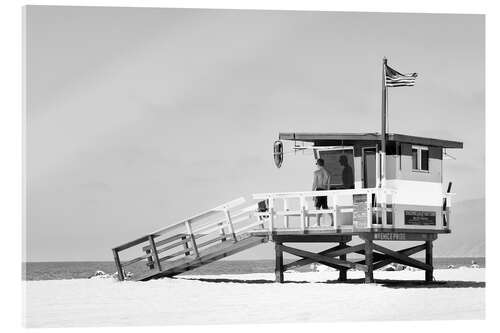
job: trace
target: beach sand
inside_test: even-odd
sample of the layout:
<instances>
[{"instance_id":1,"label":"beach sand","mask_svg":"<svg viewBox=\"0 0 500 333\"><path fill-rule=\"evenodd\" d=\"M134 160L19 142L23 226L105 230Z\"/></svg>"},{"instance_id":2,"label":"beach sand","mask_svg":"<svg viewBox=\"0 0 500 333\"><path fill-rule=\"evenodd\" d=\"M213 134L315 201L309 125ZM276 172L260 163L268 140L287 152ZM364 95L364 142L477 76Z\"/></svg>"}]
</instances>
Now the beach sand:
<instances>
[{"instance_id":1,"label":"beach sand","mask_svg":"<svg viewBox=\"0 0 500 333\"><path fill-rule=\"evenodd\" d=\"M485 269L458 268L434 270L435 283L423 284L424 271L375 271L376 284L361 284L364 274L358 271L348 271L349 283L337 283L337 271L308 272L304 273L295 272L285 273L286 284L273 283L274 273L207 276L180 276L174 279L163 279L144 282L118 282L113 279L91 279L23 281L25 296L25 326L30 327L113 326L138 325L212 324L298 322L318 322L378 320L484 319L485 311Z\"/></svg>"}]
</instances>

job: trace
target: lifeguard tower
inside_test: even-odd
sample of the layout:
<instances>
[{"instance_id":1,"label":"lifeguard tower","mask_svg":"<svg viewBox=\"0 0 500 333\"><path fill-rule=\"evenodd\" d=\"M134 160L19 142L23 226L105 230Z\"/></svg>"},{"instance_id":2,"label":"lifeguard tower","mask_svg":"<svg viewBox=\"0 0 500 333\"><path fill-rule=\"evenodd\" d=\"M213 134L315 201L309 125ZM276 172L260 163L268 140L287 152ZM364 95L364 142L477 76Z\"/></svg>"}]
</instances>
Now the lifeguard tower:
<instances>
[{"instance_id":1,"label":"lifeguard tower","mask_svg":"<svg viewBox=\"0 0 500 333\"><path fill-rule=\"evenodd\" d=\"M284 282L284 271L316 262L337 269L340 281L346 281L349 268L364 271L366 283L374 282L373 271L394 262L424 270L426 282L433 280L433 243L440 234L451 233L451 182L444 189L443 178L443 157L447 149L464 148L461 142L398 134L386 133L386 83L383 84L382 133L280 133L274 145L275 164L280 167L283 160L284 143L290 143L293 150L312 150L314 158L322 158L333 177L330 189L323 191L311 191L253 194L254 204L241 208L246 199L239 198L113 248L113 253L120 281L125 278L124 269L136 270L135 280L142 280L173 276L269 241L275 243L275 282ZM332 247L317 253L293 247L285 243L318 243L331 243ZM379 241L414 241L420 244L397 251L381 245ZM339 163L341 155L352 170L354 181L347 185L342 182L343 165ZM316 209L312 201L319 196L327 196L328 209ZM301 258L285 265L283 259L284 252ZM425 250L425 262L410 256ZM324 216L320 226L315 223L318 215ZM384 80L388 69L384 58ZM396 72L404 78L400 82L413 80ZM348 244L356 238L360 243L354 245ZM125 262L123 256L130 257Z\"/></svg>"}]
</instances>

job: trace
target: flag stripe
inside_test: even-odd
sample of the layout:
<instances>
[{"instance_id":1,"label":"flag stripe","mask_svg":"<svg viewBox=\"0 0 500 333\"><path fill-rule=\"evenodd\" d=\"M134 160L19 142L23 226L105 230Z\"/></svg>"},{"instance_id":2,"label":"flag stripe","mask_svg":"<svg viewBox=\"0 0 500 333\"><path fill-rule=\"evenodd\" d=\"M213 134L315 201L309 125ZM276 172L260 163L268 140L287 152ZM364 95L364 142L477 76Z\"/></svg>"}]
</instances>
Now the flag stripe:
<instances>
[{"instance_id":1,"label":"flag stripe","mask_svg":"<svg viewBox=\"0 0 500 333\"><path fill-rule=\"evenodd\" d=\"M415 78L395 78L387 76L386 75L386 79L392 81L415 81Z\"/></svg>"},{"instance_id":2,"label":"flag stripe","mask_svg":"<svg viewBox=\"0 0 500 333\"><path fill-rule=\"evenodd\" d=\"M409 86L413 86L416 84L388 84L385 86L390 87L398 87Z\"/></svg>"},{"instance_id":3,"label":"flag stripe","mask_svg":"<svg viewBox=\"0 0 500 333\"><path fill-rule=\"evenodd\" d=\"M416 79L417 75L416 73L402 74L398 72L390 67L386 65L385 85L388 87L414 86Z\"/></svg>"}]
</instances>

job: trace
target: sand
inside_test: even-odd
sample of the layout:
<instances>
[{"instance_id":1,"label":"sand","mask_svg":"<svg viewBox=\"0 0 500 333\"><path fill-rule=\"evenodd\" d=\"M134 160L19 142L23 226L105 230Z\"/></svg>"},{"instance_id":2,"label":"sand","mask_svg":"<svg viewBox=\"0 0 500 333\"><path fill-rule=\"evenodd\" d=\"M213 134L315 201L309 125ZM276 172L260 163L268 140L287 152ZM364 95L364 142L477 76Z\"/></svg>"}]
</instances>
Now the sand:
<instances>
[{"instance_id":1,"label":"sand","mask_svg":"<svg viewBox=\"0 0 500 333\"><path fill-rule=\"evenodd\" d=\"M286 284L272 284L273 274L252 274L204 276L181 276L175 279L163 279L145 282L118 282L113 279L91 279L24 281L25 299L25 325L30 327L114 326L137 325L212 324L298 322L318 322L384 320L485 319L485 284L484 269L459 268L435 270L436 283L428 285L415 281L424 279L424 271L375 271L377 283L368 285L353 281L349 283L336 283L337 272L329 271L300 273L296 272L285 273ZM348 271L348 279L362 279L363 272ZM391 282L385 279L397 280Z\"/></svg>"}]
</instances>

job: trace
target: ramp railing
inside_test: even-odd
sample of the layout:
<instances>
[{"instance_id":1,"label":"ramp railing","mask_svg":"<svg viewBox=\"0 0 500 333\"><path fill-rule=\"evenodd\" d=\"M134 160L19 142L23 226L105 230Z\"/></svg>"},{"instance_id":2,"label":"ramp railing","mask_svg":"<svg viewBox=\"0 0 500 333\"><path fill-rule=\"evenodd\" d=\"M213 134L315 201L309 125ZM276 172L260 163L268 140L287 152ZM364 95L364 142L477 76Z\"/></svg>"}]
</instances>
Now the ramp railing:
<instances>
[{"instance_id":1,"label":"ramp railing","mask_svg":"<svg viewBox=\"0 0 500 333\"><path fill-rule=\"evenodd\" d=\"M258 208L257 203L237 210L245 201L243 197L230 201L211 209L150 233L112 249L119 280L124 280L126 276L124 272L125 268L134 266L141 274L152 274L151 270L161 272L166 268L197 259L210 247L225 242L237 242L245 236L249 230L258 227L264 228L264 223L268 220L262 215L258 216L254 215ZM120 258L126 252L131 259L124 261Z\"/></svg>"}]
</instances>

